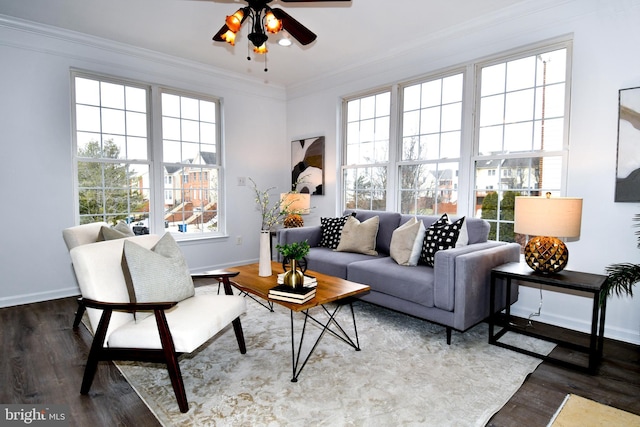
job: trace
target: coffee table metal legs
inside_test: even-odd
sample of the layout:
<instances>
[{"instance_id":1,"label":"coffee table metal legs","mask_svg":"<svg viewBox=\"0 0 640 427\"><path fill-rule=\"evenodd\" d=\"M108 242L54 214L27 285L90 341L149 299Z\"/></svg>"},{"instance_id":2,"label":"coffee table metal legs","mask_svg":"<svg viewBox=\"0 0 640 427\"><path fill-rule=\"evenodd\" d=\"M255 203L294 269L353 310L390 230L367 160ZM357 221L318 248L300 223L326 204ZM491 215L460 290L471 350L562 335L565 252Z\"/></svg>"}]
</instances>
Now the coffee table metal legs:
<instances>
[{"instance_id":1,"label":"coffee table metal legs","mask_svg":"<svg viewBox=\"0 0 640 427\"><path fill-rule=\"evenodd\" d=\"M358 334L352 302L348 302L350 307L353 324L354 334L355 335L353 340L337 321L336 316L344 304L337 304L331 312L325 305L321 306L329 319L324 323L310 315L308 310L303 311L304 319L298 345L296 350L295 338L294 319L294 311L292 310L290 314L291 324L292 366L293 376L291 382L297 382L299 376L320 341L325 334L327 332L354 348L356 351L360 351ZM322 330L303 361L301 361L301 354L307 326L309 320L321 326ZM337 329L335 330L330 327L333 324Z\"/></svg>"}]
</instances>

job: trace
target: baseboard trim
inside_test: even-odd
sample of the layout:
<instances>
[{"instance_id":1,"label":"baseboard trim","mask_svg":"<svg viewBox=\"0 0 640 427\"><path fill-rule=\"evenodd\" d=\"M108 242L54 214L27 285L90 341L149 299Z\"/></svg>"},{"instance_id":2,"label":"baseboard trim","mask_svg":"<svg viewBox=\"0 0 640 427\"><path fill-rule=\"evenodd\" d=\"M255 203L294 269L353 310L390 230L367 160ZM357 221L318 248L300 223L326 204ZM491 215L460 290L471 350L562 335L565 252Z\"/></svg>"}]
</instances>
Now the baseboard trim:
<instances>
[{"instance_id":1,"label":"baseboard trim","mask_svg":"<svg viewBox=\"0 0 640 427\"><path fill-rule=\"evenodd\" d=\"M545 323L564 328L586 333L590 333L592 325L588 322L564 316L556 315L552 313L544 313L539 316L532 319L539 322ZM636 345L640 345L640 331L625 328L613 327L607 326L605 320L605 337L616 340L631 343ZM512 315L524 318L528 318L531 313L537 311L537 307L534 309L530 308L516 307L512 306L511 311Z\"/></svg>"},{"instance_id":2,"label":"baseboard trim","mask_svg":"<svg viewBox=\"0 0 640 427\"><path fill-rule=\"evenodd\" d=\"M0 308L12 307L15 306L41 302L75 296L79 296L80 294L79 288L76 286L52 291L32 293L0 298Z\"/></svg>"}]
</instances>

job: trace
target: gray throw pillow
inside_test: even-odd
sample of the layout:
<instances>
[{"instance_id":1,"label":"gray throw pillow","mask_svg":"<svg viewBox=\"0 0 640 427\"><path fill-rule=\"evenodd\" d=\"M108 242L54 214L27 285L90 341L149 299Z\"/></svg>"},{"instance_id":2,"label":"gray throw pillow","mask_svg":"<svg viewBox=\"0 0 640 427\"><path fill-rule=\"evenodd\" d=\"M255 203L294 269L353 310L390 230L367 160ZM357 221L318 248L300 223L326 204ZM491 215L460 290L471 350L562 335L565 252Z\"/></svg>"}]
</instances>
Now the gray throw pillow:
<instances>
[{"instance_id":1,"label":"gray throw pillow","mask_svg":"<svg viewBox=\"0 0 640 427\"><path fill-rule=\"evenodd\" d=\"M123 269L128 285L132 286L136 302L173 302L181 301L194 295L194 286L189 269L178 245L173 238L170 233L166 233L156 244L152 249L147 249L130 240L125 241L123 247Z\"/></svg>"},{"instance_id":2,"label":"gray throw pillow","mask_svg":"<svg viewBox=\"0 0 640 427\"><path fill-rule=\"evenodd\" d=\"M115 226L107 227L109 226L102 226L99 233L98 240L99 241L113 240L128 237L134 236L134 234L127 224L120 220Z\"/></svg>"},{"instance_id":3,"label":"gray throw pillow","mask_svg":"<svg viewBox=\"0 0 640 427\"><path fill-rule=\"evenodd\" d=\"M340 241L335 251L362 253L368 255L377 255L376 246L376 241L379 224L379 217L375 216L361 223L358 219L352 216L348 218L342 230Z\"/></svg>"}]
</instances>

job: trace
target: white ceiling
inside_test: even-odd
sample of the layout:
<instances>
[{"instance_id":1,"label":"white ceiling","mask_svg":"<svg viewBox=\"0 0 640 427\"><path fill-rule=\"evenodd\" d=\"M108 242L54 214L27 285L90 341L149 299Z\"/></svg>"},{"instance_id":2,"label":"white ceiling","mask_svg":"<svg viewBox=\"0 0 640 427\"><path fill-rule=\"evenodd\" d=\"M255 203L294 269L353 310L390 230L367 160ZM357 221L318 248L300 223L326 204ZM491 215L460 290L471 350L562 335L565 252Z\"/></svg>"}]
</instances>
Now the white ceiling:
<instances>
[{"instance_id":1,"label":"white ceiling","mask_svg":"<svg viewBox=\"0 0 640 427\"><path fill-rule=\"evenodd\" d=\"M434 33L456 29L463 31L466 26L493 16L508 16L511 7L531 0L355 0L348 2L335 2L283 3L275 0L269 5L274 8L279 7L317 34L318 40L304 47L296 42L290 47L281 47L274 42L280 35L270 35L268 59L268 73L264 73L264 60L262 55L247 62L247 22L240 31L235 46L212 41L212 37L224 23L225 16L230 15L247 3L239 0L0 0L0 14L63 28L159 52L209 65L213 67L263 79L267 76L270 82L285 86L299 84L356 64L363 64L406 49L408 54L430 39Z\"/></svg>"}]
</instances>

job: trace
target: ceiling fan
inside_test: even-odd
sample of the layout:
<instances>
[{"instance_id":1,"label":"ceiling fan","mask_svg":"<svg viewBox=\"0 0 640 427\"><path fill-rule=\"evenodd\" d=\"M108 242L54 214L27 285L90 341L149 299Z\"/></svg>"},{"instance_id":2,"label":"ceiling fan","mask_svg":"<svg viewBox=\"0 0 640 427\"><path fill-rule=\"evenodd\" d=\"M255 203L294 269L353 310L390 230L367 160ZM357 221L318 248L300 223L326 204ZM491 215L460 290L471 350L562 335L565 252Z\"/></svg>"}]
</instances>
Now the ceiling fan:
<instances>
[{"instance_id":1,"label":"ceiling fan","mask_svg":"<svg viewBox=\"0 0 640 427\"><path fill-rule=\"evenodd\" d=\"M263 54L267 52L266 43L268 39L267 33L275 34L283 29L303 45L307 45L317 38L315 34L280 8L272 8L267 5L274 0L245 0L248 6L239 9L232 15L226 17L225 23L219 31L213 37L214 41L225 42L235 45L235 37L245 20L250 19L251 32L247 37L253 45L256 53ZM351 1L349 0L279 0L284 3L302 3L334 1Z\"/></svg>"}]
</instances>

